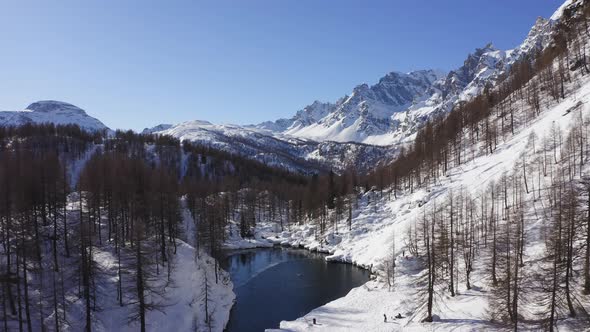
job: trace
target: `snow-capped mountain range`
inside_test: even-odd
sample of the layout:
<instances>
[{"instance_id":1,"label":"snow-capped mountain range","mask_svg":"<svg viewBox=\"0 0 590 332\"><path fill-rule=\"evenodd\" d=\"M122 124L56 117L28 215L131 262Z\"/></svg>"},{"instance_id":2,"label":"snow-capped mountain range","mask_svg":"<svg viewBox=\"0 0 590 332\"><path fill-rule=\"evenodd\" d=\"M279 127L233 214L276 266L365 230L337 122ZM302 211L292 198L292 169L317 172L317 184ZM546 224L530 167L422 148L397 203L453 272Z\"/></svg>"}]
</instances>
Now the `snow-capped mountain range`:
<instances>
[{"instance_id":1,"label":"snow-capped mountain range","mask_svg":"<svg viewBox=\"0 0 590 332\"><path fill-rule=\"evenodd\" d=\"M355 87L350 95L342 97L335 103L322 103L317 101L301 110L292 119L283 119L273 122L265 122L255 127L298 137L303 137L321 141L358 142L375 143L366 138L377 136L390 131L397 125L391 115L405 111L416 101L428 95L433 84L441 78L443 74L433 70L422 70L405 74L397 72L392 72L381 78L378 83L372 86L362 84ZM388 140L385 145L396 143Z\"/></svg>"},{"instance_id":2,"label":"snow-capped mountain range","mask_svg":"<svg viewBox=\"0 0 590 332\"><path fill-rule=\"evenodd\" d=\"M434 114L449 111L458 101L467 100L481 93L486 85L494 86L497 80L517 61L524 57L544 48L551 40L551 28L558 16L551 19L538 18L523 43L514 49L505 51L496 49L491 43L468 55L462 66L445 74L432 70L424 70L407 73L392 72L384 76L374 85L361 84L354 88L351 94L343 97L334 103L324 103L317 101L299 111L292 118L262 123L254 127L269 130L273 132L322 141L330 140L341 142L351 141L379 145L390 145L411 141L417 130L423 122Z\"/></svg>"},{"instance_id":3,"label":"snow-capped mountain range","mask_svg":"<svg viewBox=\"0 0 590 332\"><path fill-rule=\"evenodd\" d=\"M204 121L190 121L174 125L165 124L144 129L142 133L168 134L183 140L188 140L216 147L274 165L297 171L310 172L332 169L341 170L352 166L362 171L373 167L380 162L386 162L394 158L400 147L412 141L417 131L429 118L450 111L457 102L470 99L481 93L486 86L493 86L497 81L515 62L544 48L549 44L554 25L567 5L568 1L549 19L538 18L522 44L512 50L498 50L490 43L468 55L461 67L446 73L435 70L421 70L408 73L392 72L384 76L374 85L362 84L355 87L351 93L332 103L316 101L296 113L292 118L266 122L256 125L217 125ZM88 115L81 109L68 103L53 101L41 101L32 104L23 111L13 112L0 112L0 125L19 125L30 122L37 123L51 122L60 124L76 123L85 129L94 131L108 129L102 122Z\"/></svg>"}]
</instances>

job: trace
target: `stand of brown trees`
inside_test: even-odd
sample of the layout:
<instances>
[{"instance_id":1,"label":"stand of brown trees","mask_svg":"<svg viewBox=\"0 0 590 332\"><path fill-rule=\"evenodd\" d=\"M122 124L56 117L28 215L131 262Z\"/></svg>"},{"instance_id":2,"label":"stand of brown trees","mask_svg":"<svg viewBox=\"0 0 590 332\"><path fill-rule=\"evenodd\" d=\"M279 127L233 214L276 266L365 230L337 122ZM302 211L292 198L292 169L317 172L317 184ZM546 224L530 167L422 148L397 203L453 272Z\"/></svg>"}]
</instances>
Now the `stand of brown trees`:
<instances>
[{"instance_id":1,"label":"stand of brown trees","mask_svg":"<svg viewBox=\"0 0 590 332\"><path fill-rule=\"evenodd\" d=\"M430 203L420 220L408 230L407 247L412 254L422 258L426 268L424 284L425 321L433 321L436 299L446 296L452 297L472 287L471 273L477 268L485 270L486 279L482 283L491 287L490 306L490 320L511 325L515 331L523 323L537 322L540 326L552 332L564 317L578 317L584 324L588 322L588 315L582 303L589 294L590 266L590 197L587 162L590 155L588 144L590 119L582 117L583 104L578 103L565 112L576 119L567 132L555 124L541 139L534 132L529 136L526 148L512 169L477 193L450 192L444 200ZM564 12L564 18L557 27L552 46L543 52L514 65L499 85L470 101L459 105L446 116L428 122L418 134L414 143L391 165L378 169L365 180L377 186L381 183L397 194L426 188L441 181L451 167L458 167L477 157L494 153L498 143L510 138L540 114L543 105L550 105L568 97L568 87L589 74L585 52L588 37L587 20L590 14L590 5L585 1L578 9ZM542 269L531 269L527 261L526 244L540 234L545 245L542 262L535 262ZM522 313L521 306L533 303L540 309L538 313ZM527 233L532 224L541 222L540 232Z\"/></svg>"},{"instance_id":2,"label":"stand of brown trees","mask_svg":"<svg viewBox=\"0 0 590 332\"><path fill-rule=\"evenodd\" d=\"M146 312L161 308L165 300L162 280L170 281L176 250L176 239L196 235L182 234L180 201L184 196L189 210L197 224L197 252L204 251L218 258L231 221L238 222L241 237L253 236L253 227L261 220L275 221L279 229L286 229L292 225L317 220L323 232L336 229L336 220L351 212L357 196L354 192L357 175L351 170L340 176L333 173L309 177L292 173L204 146L179 141L167 136L142 135L118 131L112 137L102 133L86 133L76 126L27 125L20 127L0 128L0 244L1 325L3 330L62 330L71 325L67 312L72 300L84 306L84 330L91 331L104 298L114 296L118 305L133 308L129 321L137 321L141 331L146 329ZM113 253L117 269L116 294L101 294L100 268L95 255L106 250ZM219 282L218 267L213 278L207 282ZM329 217L332 210L337 212L337 217ZM85 167L77 169L82 162Z\"/></svg>"}]
</instances>

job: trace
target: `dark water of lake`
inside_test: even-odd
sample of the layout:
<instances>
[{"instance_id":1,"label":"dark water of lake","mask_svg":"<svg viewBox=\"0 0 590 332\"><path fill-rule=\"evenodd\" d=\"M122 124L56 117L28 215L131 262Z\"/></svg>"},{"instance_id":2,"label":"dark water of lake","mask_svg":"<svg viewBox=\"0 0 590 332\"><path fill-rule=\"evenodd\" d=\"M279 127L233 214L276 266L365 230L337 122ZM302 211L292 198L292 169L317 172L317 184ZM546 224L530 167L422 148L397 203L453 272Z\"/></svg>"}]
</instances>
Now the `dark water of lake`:
<instances>
[{"instance_id":1,"label":"dark water of lake","mask_svg":"<svg viewBox=\"0 0 590 332\"><path fill-rule=\"evenodd\" d=\"M361 285L370 279L368 271L359 268L348 264L326 262L323 254L315 253L300 249L276 247L229 252L222 262L222 267L230 273L237 299L236 303L232 309L226 332L260 332L267 328L278 328L281 320L293 320L304 315L313 309L345 295L353 288Z\"/></svg>"}]
</instances>

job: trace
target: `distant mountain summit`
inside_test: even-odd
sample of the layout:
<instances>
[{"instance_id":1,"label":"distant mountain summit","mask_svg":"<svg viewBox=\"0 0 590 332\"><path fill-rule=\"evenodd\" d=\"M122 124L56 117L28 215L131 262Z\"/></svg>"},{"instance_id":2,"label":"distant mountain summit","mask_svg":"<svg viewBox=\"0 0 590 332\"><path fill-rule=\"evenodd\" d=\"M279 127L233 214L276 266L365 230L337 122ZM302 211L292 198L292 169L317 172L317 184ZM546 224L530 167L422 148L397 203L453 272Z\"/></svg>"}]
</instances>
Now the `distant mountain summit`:
<instances>
[{"instance_id":1,"label":"distant mountain summit","mask_svg":"<svg viewBox=\"0 0 590 332\"><path fill-rule=\"evenodd\" d=\"M68 103L59 101L47 100L32 103L22 111L6 111L0 112L0 126L17 126L29 123L41 124L42 123L65 124L77 124L83 129L90 131L95 131L108 130L110 129L99 120L88 115L85 111L78 107Z\"/></svg>"},{"instance_id":2,"label":"distant mountain summit","mask_svg":"<svg viewBox=\"0 0 590 332\"><path fill-rule=\"evenodd\" d=\"M31 104L25 108L25 111L44 113L53 114L60 113L65 114L65 113L81 115L86 115L86 112L78 107L68 103L59 101L48 100L46 101L39 101Z\"/></svg>"}]
</instances>

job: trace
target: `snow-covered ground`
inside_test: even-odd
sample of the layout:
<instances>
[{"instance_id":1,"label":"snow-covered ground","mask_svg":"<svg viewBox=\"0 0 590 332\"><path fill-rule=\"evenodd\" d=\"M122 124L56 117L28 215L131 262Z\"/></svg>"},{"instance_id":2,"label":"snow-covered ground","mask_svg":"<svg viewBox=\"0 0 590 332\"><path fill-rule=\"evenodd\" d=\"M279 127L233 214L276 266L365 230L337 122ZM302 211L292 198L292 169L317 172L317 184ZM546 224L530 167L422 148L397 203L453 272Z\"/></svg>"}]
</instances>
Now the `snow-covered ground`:
<instances>
[{"instance_id":1,"label":"snow-covered ground","mask_svg":"<svg viewBox=\"0 0 590 332\"><path fill-rule=\"evenodd\" d=\"M500 140L493 154L486 155L480 145L466 155L468 161L457 167L450 169L439 182L410 193L398 194L397 200L385 192L382 196L377 192L367 192L359 200L359 206L353 210L353 221L350 231L346 219L339 221L337 227L331 227L323 234L317 234L317 226L312 223L286 226L283 232L276 223L258 223L253 240L242 240L234 228L227 242L227 248L248 248L273 244L296 246L329 253L325 259L355 264L372 270L376 277L362 286L352 290L345 296L316 309L294 321L282 321L280 327L282 331L303 331L319 329L329 331L407 331L428 329L462 331L479 331L502 327L490 321L488 302L491 290L483 259L476 260L474 271L472 275L472 289L467 291L463 279L459 283L458 296L451 297L440 291L435 302L435 323L420 323L425 315L425 296L422 276L425 272L421 260L411 256L405 246L407 229L438 201L442 202L450 192L476 196L490 183L497 180L505 173L511 174L524 153L528 159L540 154L542 140L549 136L553 127L563 129L564 137L575 122L590 115L590 80L586 77L578 77L568 88L567 98L556 103L545 97L541 115L520 126L514 135L508 134ZM534 200L530 194L526 197L530 211L527 224L526 262L533 265L544 253L544 242L540 232L543 216L535 213L543 208L541 200ZM389 253L394 235L396 244L397 265L394 289L390 291L383 279L383 263ZM529 138L534 134L538 138L536 150L532 151ZM549 178L540 178L541 184L547 187ZM388 317L388 323L382 321L385 313ZM311 325L312 318L317 320L318 325ZM523 109L525 105L516 105L517 109ZM537 326L524 324L534 330ZM526 266L533 271L536 265ZM401 319L394 318L398 313L402 315Z\"/></svg>"},{"instance_id":2,"label":"snow-covered ground","mask_svg":"<svg viewBox=\"0 0 590 332\"><path fill-rule=\"evenodd\" d=\"M146 330L155 332L166 331L209 331L222 332L228 322L230 310L235 300L233 285L227 272L218 269L219 283L215 283L215 260L204 252L197 253L195 246L196 227L190 213L184 207L181 239L176 239L176 254L170 255L172 268L169 280L167 266L160 265L159 273L150 270L149 284L151 289L158 289L158 295L145 291L147 301L158 305L159 309L146 311ZM139 321L130 319L137 311L137 300L133 289L135 281L132 267L128 266L134 259L126 254L122 254L123 279L123 307L119 304L117 295L118 271L118 261L114 243L105 242L101 245L97 243L93 247L93 256L95 265L96 305L92 304L92 327L92 331L139 331ZM67 278L77 273L77 257L67 258L60 252L60 272L66 276L64 281L65 297L68 302L66 316L68 322L59 328L63 331L83 331L85 327L85 307L84 298L79 295L79 285L75 278ZM78 224L79 208L76 192L69 197L68 212L68 221L72 229ZM211 324L211 330L206 322L204 288L205 277L209 281L208 300L208 308ZM53 311L47 309L52 308L51 303L44 303L46 310L45 327L53 326ZM31 289L33 300L38 299L39 289ZM42 327L34 320L33 330L40 331ZM43 277L51 282L51 272ZM50 298L44 289L43 294L44 299ZM51 255L47 254L43 256L50 260ZM11 330L17 330L17 326L13 325ZM32 280L36 285L39 280Z\"/></svg>"},{"instance_id":3,"label":"snow-covered ground","mask_svg":"<svg viewBox=\"0 0 590 332\"><path fill-rule=\"evenodd\" d=\"M228 275L222 271L219 284L215 284L214 262L212 258L202 253L196 260L194 247L181 240L177 240L177 252L174 258L174 266L170 284L164 287L165 297L160 300L163 307L162 311L154 310L147 312L146 317L147 331L209 331L205 319L205 309L203 299L203 284L206 273L210 283L210 297L209 310L212 315L212 331L222 331L229 318L229 312L235 298L232 285ZM139 323L127 321L135 307L131 305L119 306L115 296L109 296L99 303L100 311L95 314L93 321L93 331L135 331L139 329ZM116 294L117 270L117 259L109 250L98 250L95 254L95 259L101 271L97 284L101 285L99 292L106 294ZM84 307L83 298L70 305L68 316L71 324L69 331L82 331L84 327ZM162 270L158 283L164 283L166 279L166 271Z\"/></svg>"}]
</instances>

